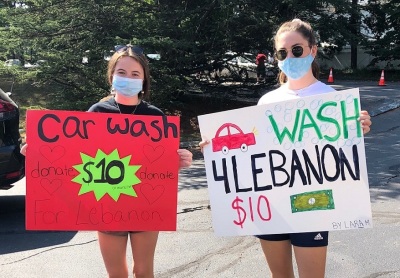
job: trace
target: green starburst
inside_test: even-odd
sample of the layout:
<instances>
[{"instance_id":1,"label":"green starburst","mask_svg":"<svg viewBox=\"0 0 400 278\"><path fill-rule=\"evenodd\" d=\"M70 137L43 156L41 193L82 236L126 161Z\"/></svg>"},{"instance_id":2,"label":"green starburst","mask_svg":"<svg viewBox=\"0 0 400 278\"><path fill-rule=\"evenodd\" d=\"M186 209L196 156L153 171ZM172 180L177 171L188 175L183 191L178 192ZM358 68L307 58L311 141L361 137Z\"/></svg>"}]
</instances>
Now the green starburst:
<instances>
[{"instance_id":1,"label":"green starburst","mask_svg":"<svg viewBox=\"0 0 400 278\"><path fill-rule=\"evenodd\" d=\"M109 194L116 202L121 194L137 197L136 193L133 186L141 182L139 178L135 174L142 165L129 165L131 155L121 158L120 157L116 148L113 152L108 155L102 151L98 150L95 157L92 157L83 153L80 153L82 161L82 164L78 164L73 166L80 174L75 177L72 181L82 185L78 195L81 195L93 191L98 202L105 194Z\"/></svg>"}]
</instances>

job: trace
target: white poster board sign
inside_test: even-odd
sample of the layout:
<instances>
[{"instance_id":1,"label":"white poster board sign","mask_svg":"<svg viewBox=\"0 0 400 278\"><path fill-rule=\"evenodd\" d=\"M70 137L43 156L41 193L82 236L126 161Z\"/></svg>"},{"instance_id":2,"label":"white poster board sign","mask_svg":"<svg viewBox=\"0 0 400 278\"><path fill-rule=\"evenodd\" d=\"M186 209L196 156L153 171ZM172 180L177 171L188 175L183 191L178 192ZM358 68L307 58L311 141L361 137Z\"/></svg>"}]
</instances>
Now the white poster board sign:
<instances>
[{"instance_id":1,"label":"white poster board sign","mask_svg":"<svg viewBox=\"0 0 400 278\"><path fill-rule=\"evenodd\" d=\"M351 89L292 100L198 116L202 138L211 141L204 149L204 154L214 231L219 235L252 235L354 229L372 227L372 219L364 142L361 125L357 119L360 114L359 89Z\"/></svg>"}]
</instances>

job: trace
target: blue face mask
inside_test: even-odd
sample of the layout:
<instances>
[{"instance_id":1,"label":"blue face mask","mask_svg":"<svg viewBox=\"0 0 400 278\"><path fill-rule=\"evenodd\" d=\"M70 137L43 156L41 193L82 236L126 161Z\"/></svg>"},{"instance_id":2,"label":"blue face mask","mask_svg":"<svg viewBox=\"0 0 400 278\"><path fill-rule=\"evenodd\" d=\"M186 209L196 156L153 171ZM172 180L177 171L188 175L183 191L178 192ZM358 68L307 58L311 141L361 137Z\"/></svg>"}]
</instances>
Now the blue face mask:
<instances>
[{"instance_id":1,"label":"blue face mask","mask_svg":"<svg viewBox=\"0 0 400 278\"><path fill-rule=\"evenodd\" d=\"M120 94L126 97L132 97L138 95L143 89L143 79L137 79L122 77L117 75L113 75L112 87L115 90Z\"/></svg>"},{"instance_id":2,"label":"blue face mask","mask_svg":"<svg viewBox=\"0 0 400 278\"><path fill-rule=\"evenodd\" d=\"M289 79L293 79L295 80L299 79L305 75L309 70L314 59L314 58L311 54L311 52L308 56L301 58L296 58L288 57L284 60L278 62L278 66L282 71Z\"/></svg>"}]
</instances>

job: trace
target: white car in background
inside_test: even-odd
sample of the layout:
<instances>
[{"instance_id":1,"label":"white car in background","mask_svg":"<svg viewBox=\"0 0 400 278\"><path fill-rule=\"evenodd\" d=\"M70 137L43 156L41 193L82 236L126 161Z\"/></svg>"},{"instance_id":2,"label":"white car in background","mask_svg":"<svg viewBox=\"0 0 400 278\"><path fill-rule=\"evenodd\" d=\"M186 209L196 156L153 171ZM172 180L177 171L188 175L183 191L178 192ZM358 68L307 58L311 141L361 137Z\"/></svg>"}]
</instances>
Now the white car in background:
<instances>
[{"instance_id":1,"label":"white car in background","mask_svg":"<svg viewBox=\"0 0 400 278\"><path fill-rule=\"evenodd\" d=\"M256 79L257 75L256 55L249 53L244 53L240 55L235 52L229 51L224 54L222 61L219 63L214 63L214 60L209 64L216 65L211 73L211 77L215 79L232 79L242 81L242 82L249 81L249 79ZM273 65L266 63L266 78L272 79L276 77L278 71Z\"/></svg>"},{"instance_id":2,"label":"white car in background","mask_svg":"<svg viewBox=\"0 0 400 278\"><path fill-rule=\"evenodd\" d=\"M16 66L21 66L22 64L20 60L18 59L9 59L5 61L4 65L9 67Z\"/></svg>"},{"instance_id":3,"label":"white car in background","mask_svg":"<svg viewBox=\"0 0 400 278\"><path fill-rule=\"evenodd\" d=\"M28 62L25 63L24 68L27 69L31 69L38 68L46 64L47 61L45 60L36 60L38 61L32 64Z\"/></svg>"},{"instance_id":4,"label":"white car in background","mask_svg":"<svg viewBox=\"0 0 400 278\"><path fill-rule=\"evenodd\" d=\"M227 59L228 64L235 68L235 73L239 76L242 81L246 81L250 78L256 78L256 70L257 66L255 62L255 55L254 55L250 53L244 53L239 56L235 56L238 54L234 52L228 52L224 54L228 57L228 58L224 58ZM235 57L231 59L229 59L229 58L229 56Z\"/></svg>"}]
</instances>

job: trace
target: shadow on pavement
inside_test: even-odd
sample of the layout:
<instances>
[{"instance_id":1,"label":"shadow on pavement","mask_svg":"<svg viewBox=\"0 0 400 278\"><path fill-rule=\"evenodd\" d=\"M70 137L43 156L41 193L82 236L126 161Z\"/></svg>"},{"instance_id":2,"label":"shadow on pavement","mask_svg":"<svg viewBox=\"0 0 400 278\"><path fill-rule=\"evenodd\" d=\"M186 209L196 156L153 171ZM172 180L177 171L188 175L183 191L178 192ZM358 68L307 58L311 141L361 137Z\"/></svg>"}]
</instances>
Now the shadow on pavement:
<instances>
[{"instance_id":1,"label":"shadow on pavement","mask_svg":"<svg viewBox=\"0 0 400 278\"><path fill-rule=\"evenodd\" d=\"M399 189L391 188L387 186L383 186L379 187L373 186L375 187L370 187L370 192L371 202L379 202L387 200L399 200L400 198L400 191Z\"/></svg>"},{"instance_id":2,"label":"shadow on pavement","mask_svg":"<svg viewBox=\"0 0 400 278\"><path fill-rule=\"evenodd\" d=\"M196 159L198 160L193 160L192 166L190 168L182 169L180 170L179 177L180 181L178 187L178 191L187 190L196 190L200 189L207 188L207 182L205 169L204 162L202 159Z\"/></svg>"},{"instance_id":3,"label":"shadow on pavement","mask_svg":"<svg viewBox=\"0 0 400 278\"><path fill-rule=\"evenodd\" d=\"M25 230L25 196L17 195L19 196L0 196L0 255L23 251L58 245L68 242L75 236L77 232L60 232L38 231L29 231Z\"/></svg>"},{"instance_id":4,"label":"shadow on pavement","mask_svg":"<svg viewBox=\"0 0 400 278\"><path fill-rule=\"evenodd\" d=\"M367 134L365 142L367 161L368 176L370 188L371 202L378 202L388 200L400 200L400 165L399 138L400 124L396 120L399 116L400 110L396 109L397 110L390 111L379 117L373 118L373 123L370 134Z\"/></svg>"},{"instance_id":5,"label":"shadow on pavement","mask_svg":"<svg viewBox=\"0 0 400 278\"><path fill-rule=\"evenodd\" d=\"M372 117L379 115L400 107L400 100L398 92L399 90L397 86L390 86L390 84L386 87L378 87L378 82L372 82L340 81L339 83L332 86L337 90L343 90L360 87L361 108L368 111Z\"/></svg>"}]
</instances>

